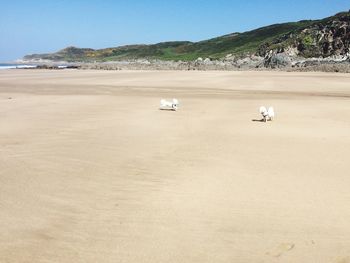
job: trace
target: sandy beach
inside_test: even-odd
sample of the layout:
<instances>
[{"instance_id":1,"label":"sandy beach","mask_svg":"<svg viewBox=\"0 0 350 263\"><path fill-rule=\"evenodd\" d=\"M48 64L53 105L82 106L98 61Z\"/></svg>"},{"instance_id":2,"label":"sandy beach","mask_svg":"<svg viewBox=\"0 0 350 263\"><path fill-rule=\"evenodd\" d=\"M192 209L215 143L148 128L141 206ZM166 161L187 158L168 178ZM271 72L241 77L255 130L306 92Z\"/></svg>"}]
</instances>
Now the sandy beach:
<instances>
[{"instance_id":1,"label":"sandy beach","mask_svg":"<svg viewBox=\"0 0 350 263\"><path fill-rule=\"evenodd\" d=\"M105 262L136 263L195 262L256 263L285 262L350 263L350 74L331 73L154 71L29 70L0 70L0 263L35 262ZM258 110L261 105L274 106L277 115L273 122L261 123ZM181 104L177 112L158 110L160 98L178 98Z\"/></svg>"}]
</instances>

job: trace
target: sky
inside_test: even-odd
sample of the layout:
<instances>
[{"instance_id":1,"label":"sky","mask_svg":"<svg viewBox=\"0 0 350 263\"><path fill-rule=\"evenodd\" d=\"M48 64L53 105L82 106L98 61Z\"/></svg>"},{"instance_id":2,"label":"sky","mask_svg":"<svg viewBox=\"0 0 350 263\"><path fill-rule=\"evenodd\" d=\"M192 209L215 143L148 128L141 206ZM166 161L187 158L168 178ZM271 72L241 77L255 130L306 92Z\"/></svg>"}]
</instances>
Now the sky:
<instances>
[{"instance_id":1,"label":"sky","mask_svg":"<svg viewBox=\"0 0 350 263\"><path fill-rule=\"evenodd\" d=\"M21 58L26 54L54 52L68 46L87 47L96 49L131 44L146 44L178 40L199 41L234 32L243 32L271 24L295 21L306 19L318 19L333 15L341 11L348 11L350 7L350 0L212 0L181 0L177 1L155 0L143 1L137 0L23 0L0 0L0 62L6 62Z\"/></svg>"}]
</instances>

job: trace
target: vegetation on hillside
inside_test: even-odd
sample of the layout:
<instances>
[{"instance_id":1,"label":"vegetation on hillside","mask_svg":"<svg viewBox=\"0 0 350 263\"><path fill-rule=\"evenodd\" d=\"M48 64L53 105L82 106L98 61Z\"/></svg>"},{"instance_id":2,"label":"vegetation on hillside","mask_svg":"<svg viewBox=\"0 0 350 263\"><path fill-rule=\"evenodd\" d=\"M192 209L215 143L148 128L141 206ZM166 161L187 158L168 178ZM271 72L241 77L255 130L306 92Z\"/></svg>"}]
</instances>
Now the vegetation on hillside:
<instances>
[{"instance_id":1,"label":"vegetation on hillside","mask_svg":"<svg viewBox=\"0 0 350 263\"><path fill-rule=\"evenodd\" d=\"M181 41L167 42L149 45L130 45L112 48L93 50L95 49L69 47L52 54L37 54L24 56L24 59L44 59L56 61L80 61L84 62L99 61L115 61L137 59L151 59L191 61L199 57L215 59L223 58L229 54L239 57L255 54L262 56L266 55L271 50L282 51L288 47L295 47L304 57L320 56L327 45L328 31L333 32L336 38L340 34L342 44L344 48L342 52L346 52L350 36L349 37L350 28L340 32L337 27L343 27L349 25L350 17L350 13L341 13L334 16L321 20L305 20L297 22L277 24L242 33L234 33L207 40L196 42ZM329 48L329 54L332 55L332 49L336 50L337 46ZM323 31L327 32L322 35Z\"/></svg>"}]
</instances>

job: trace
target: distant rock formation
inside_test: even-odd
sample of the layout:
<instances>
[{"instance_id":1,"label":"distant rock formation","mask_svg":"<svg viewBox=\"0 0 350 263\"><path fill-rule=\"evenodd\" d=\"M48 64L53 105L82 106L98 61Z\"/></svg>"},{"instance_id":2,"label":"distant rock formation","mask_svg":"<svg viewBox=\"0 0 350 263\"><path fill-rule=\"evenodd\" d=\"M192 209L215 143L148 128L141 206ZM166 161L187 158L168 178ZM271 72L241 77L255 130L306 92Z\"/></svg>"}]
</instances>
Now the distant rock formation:
<instances>
[{"instance_id":1,"label":"distant rock formation","mask_svg":"<svg viewBox=\"0 0 350 263\"><path fill-rule=\"evenodd\" d=\"M97 50L86 48L69 47L52 54L35 54L25 56L23 60L27 62L52 62L63 61L79 63L81 68L125 69L168 69L191 70L228 70L251 69L277 69L284 68L299 69L307 67L323 68L327 65L332 65L332 69L340 65L343 71L350 62L350 12L345 12L320 20L307 20L291 23L277 24L242 33L235 33L195 43L186 41L165 42L152 45L131 45Z\"/></svg>"},{"instance_id":2,"label":"distant rock formation","mask_svg":"<svg viewBox=\"0 0 350 263\"><path fill-rule=\"evenodd\" d=\"M344 62L349 61L350 55L350 12L345 13L340 13L332 17L321 20L314 23L308 27L297 31L290 32L262 45L258 48L257 54L264 56L265 60L264 65L267 67L279 67L296 65L302 61L318 61L321 63L333 61L334 62Z\"/></svg>"}]
</instances>

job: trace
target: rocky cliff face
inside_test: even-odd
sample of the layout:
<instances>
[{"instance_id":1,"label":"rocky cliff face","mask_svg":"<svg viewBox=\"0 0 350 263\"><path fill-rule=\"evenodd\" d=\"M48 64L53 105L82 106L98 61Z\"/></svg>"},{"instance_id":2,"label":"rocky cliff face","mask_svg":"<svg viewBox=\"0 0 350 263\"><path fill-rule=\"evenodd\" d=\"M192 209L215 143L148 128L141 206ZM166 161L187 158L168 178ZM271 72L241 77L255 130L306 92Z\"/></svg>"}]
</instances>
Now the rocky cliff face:
<instances>
[{"instance_id":1,"label":"rocky cliff face","mask_svg":"<svg viewBox=\"0 0 350 263\"><path fill-rule=\"evenodd\" d=\"M273 25L242 33L231 34L195 43L184 41L167 42L150 45L133 45L95 50L69 47L52 54L37 54L25 56L24 60L35 61L62 61L91 63L112 62L123 65L118 62L128 62L125 64L143 68L147 64L155 68L201 69L229 69L274 68L322 66L326 64L350 64L350 12L345 12L320 20L306 20L297 22L278 24ZM149 61L146 64L140 61Z\"/></svg>"},{"instance_id":2,"label":"rocky cliff face","mask_svg":"<svg viewBox=\"0 0 350 263\"><path fill-rule=\"evenodd\" d=\"M289 65L294 61L302 58L306 59L315 58L322 60L332 57L336 60L346 60L350 58L350 12L341 13L329 18L314 22L313 24L303 29L291 32L278 37L269 42L262 44L258 49L257 54L261 56L265 57L265 66L271 66L273 67L277 65L284 66Z\"/></svg>"},{"instance_id":3,"label":"rocky cliff face","mask_svg":"<svg viewBox=\"0 0 350 263\"><path fill-rule=\"evenodd\" d=\"M343 13L334 17L334 19L327 19L308 28L304 29L301 33L299 38L297 38L296 46L299 52L305 57L316 57L320 56L324 57L342 55L346 55L349 53L350 31L350 13Z\"/></svg>"}]
</instances>

